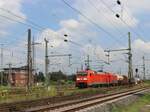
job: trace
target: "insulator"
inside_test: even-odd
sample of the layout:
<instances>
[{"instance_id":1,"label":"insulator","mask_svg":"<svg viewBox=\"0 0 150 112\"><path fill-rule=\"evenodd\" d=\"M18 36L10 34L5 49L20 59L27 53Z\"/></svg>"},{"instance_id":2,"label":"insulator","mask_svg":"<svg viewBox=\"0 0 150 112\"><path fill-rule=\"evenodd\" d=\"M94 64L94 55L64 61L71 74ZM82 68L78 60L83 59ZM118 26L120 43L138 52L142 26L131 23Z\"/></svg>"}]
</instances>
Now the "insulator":
<instances>
[{"instance_id":1,"label":"insulator","mask_svg":"<svg viewBox=\"0 0 150 112\"><path fill-rule=\"evenodd\" d=\"M69 35L65 34L63 35L66 37Z\"/></svg>"},{"instance_id":2,"label":"insulator","mask_svg":"<svg viewBox=\"0 0 150 112\"><path fill-rule=\"evenodd\" d=\"M120 15L118 14L115 15L117 16L115 17L120 18Z\"/></svg>"},{"instance_id":3,"label":"insulator","mask_svg":"<svg viewBox=\"0 0 150 112\"><path fill-rule=\"evenodd\" d=\"M63 41L68 42L68 40L66 39Z\"/></svg>"},{"instance_id":4,"label":"insulator","mask_svg":"<svg viewBox=\"0 0 150 112\"><path fill-rule=\"evenodd\" d=\"M121 5L121 2L118 0L117 0L117 4L120 5Z\"/></svg>"}]
</instances>

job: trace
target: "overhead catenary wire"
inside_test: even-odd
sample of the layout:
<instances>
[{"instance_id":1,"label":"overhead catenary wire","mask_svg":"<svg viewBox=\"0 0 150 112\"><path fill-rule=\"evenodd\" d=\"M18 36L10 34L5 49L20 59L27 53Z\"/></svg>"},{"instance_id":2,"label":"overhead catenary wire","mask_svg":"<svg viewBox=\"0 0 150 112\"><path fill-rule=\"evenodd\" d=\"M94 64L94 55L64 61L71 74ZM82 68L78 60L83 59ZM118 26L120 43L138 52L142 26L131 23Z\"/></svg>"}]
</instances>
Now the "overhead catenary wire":
<instances>
[{"instance_id":1,"label":"overhead catenary wire","mask_svg":"<svg viewBox=\"0 0 150 112\"><path fill-rule=\"evenodd\" d=\"M110 7L102 0L97 0L102 3L103 3L114 15L115 13L117 18L121 20L123 24L124 24L137 36L142 39L143 39L141 35L134 30L129 24L120 17L120 15L116 14L117 13L115 11L110 8L112 7Z\"/></svg>"},{"instance_id":2,"label":"overhead catenary wire","mask_svg":"<svg viewBox=\"0 0 150 112\"><path fill-rule=\"evenodd\" d=\"M131 17L126 7L125 8L123 3L121 3L122 6L120 7L124 9L121 10L124 11L120 13L126 12L125 13L129 16L128 17L130 20L132 25L133 21L132 20L134 19L132 15ZM144 31L143 28L138 25L137 24L137 29L139 29L139 31L140 35L142 33L142 35ZM122 18L123 20L123 17ZM141 32L141 31L142 31L143 32Z\"/></svg>"},{"instance_id":3,"label":"overhead catenary wire","mask_svg":"<svg viewBox=\"0 0 150 112\"><path fill-rule=\"evenodd\" d=\"M26 25L26 23L23 24ZM16 22L18 21L17 19ZM20 23L21 21L18 22ZM40 29L39 27L38 29ZM23 23L21 23L21 24L22 24ZM29 26L30 26L30 25L29 24ZM33 24L33 26L34 26L34 25Z\"/></svg>"},{"instance_id":4,"label":"overhead catenary wire","mask_svg":"<svg viewBox=\"0 0 150 112\"><path fill-rule=\"evenodd\" d=\"M65 0L61 0L61 1L73 10L79 14L83 17L90 23L100 30L101 31L102 31L108 35L110 37L108 38L113 38L117 43L117 44L121 43L121 41L117 39L116 38L116 37L111 34L111 33L107 31L95 22L87 16L84 14L79 10L73 7L67 2Z\"/></svg>"},{"instance_id":5,"label":"overhead catenary wire","mask_svg":"<svg viewBox=\"0 0 150 112\"><path fill-rule=\"evenodd\" d=\"M40 26L33 22L32 20L26 20L29 24L26 24L26 23L19 21L6 16L0 15L2 17L12 21L14 21L27 26L30 26L30 23L32 25L33 28L36 28L36 30L44 29L44 27ZM1 10L6 12L18 18L25 20L25 18L24 17L22 17L10 11L11 10L3 9L3 8L0 8ZM77 46L83 46L82 45L71 40L68 40L70 43L77 45ZM33 27L33 26L36 26L36 27ZM38 29L36 27L38 27ZM39 28L40 28L40 29ZM65 38L64 39L65 39Z\"/></svg>"},{"instance_id":6,"label":"overhead catenary wire","mask_svg":"<svg viewBox=\"0 0 150 112\"><path fill-rule=\"evenodd\" d=\"M10 14L16 17L26 21L28 23L32 26L36 27L40 29L46 29L44 27L37 24L33 22L33 21L20 16L14 13L9 10L2 8L0 8L0 10L1 10Z\"/></svg>"},{"instance_id":7,"label":"overhead catenary wire","mask_svg":"<svg viewBox=\"0 0 150 112\"><path fill-rule=\"evenodd\" d=\"M106 16L105 15L102 11L101 13L101 9L100 11L99 9L92 1L88 0L87 0L92 7L95 8L98 13L103 15L103 17L107 19L107 20L111 25L115 30L116 28L116 30L122 37L126 36L124 34L123 35L119 28L114 25L110 19Z\"/></svg>"},{"instance_id":8,"label":"overhead catenary wire","mask_svg":"<svg viewBox=\"0 0 150 112\"><path fill-rule=\"evenodd\" d=\"M29 24L27 24L23 22L16 20L6 16L0 14L0 17L4 18L8 20L16 22L22 24L26 26L28 26L36 30L41 31L41 29L35 27Z\"/></svg>"},{"instance_id":9,"label":"overhead catenary wire","mask_svg":"<svg viewBox=\"0 0 150 112\"><path fill-rule=\"evenodd\" d=\"M7 39L6 37L7 40L3 40L5 43L9 45L10 43L12 46L13 41L21 42L26 40L22 39L18 39L18 37L24 37L26 35L27 31L28 30L24 31L23 32L18 34L14 36L15 35L11 36L11 41L8 41L8 37Z\"/></svg>"}]
</instances>

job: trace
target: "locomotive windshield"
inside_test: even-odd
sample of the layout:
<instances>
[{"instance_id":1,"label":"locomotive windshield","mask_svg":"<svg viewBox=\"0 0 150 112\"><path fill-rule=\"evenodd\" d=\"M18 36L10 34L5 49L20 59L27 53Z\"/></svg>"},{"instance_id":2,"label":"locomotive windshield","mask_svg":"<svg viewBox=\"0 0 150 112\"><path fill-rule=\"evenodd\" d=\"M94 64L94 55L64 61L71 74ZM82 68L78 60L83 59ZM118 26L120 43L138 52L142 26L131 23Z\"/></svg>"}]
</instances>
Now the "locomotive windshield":
<instances>
[{"instance_id":1,"label":"locomotive windshield","mask_svg":"<svg viewBox=\"0 0 150 112\"><path fill-rule=\"evenodd\" d=\"M79 72L78 71L77 76L87 76L87 73L85 72Z\"/></svg>"}]
</instances>

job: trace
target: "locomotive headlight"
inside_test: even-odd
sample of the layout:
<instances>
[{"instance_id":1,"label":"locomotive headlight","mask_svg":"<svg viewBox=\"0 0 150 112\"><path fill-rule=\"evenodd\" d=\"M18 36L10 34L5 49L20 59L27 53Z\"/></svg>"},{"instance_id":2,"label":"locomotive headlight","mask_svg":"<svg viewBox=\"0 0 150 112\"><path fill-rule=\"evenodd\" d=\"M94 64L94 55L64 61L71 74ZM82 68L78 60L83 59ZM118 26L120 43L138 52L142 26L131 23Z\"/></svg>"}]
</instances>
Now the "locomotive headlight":
<instances>
[{"instance_id":1,"label":"locomotive headlight","mask_svg":"<svg viewBox=\"0 0 150 112\"><path fill-rule=\"evenodd\" d=\"M80 80L80 78L75 79L78 80Z\"/></svg>"},{"instance_id":2,"label":"locomotive headlight","mask_svg":"<svg viewBox=\"0 0 150 112\"><path fill-rule=\"evenodd\" d=\"M87 78L83 78L83 80L87 80Z\"/></svg>"}]
</instances>

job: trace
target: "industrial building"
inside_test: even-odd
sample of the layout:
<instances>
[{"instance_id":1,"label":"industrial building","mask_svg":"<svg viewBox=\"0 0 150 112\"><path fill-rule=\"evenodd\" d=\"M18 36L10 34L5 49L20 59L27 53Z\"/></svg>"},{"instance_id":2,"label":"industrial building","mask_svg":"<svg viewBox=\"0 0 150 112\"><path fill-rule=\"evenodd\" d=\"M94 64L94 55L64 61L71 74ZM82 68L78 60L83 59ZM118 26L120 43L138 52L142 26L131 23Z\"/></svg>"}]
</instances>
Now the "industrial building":
<instances>
[{"instance_id":1,"label":"industrial building","mask_svg":"<svg viewBox=\"0 0 150 112\"><path fill-rule=\"evenodd\" d=\"M6 75L8 84L11 86L18 87L22 87L27 86L28 78L27 66L21 66L23 67L9 68L4 68L4 75Z\"/></svg>"}]
</instances>

